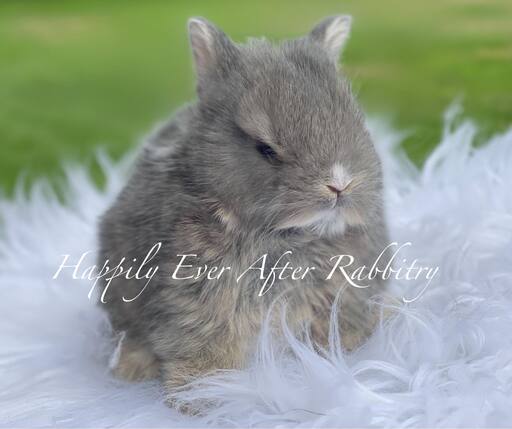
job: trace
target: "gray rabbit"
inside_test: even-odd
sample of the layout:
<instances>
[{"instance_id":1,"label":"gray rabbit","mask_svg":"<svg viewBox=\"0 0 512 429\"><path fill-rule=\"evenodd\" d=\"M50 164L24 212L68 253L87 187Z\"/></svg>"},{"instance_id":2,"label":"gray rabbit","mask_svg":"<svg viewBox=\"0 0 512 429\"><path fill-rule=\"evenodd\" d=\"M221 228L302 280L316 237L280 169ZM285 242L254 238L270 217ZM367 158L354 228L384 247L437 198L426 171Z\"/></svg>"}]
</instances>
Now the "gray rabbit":
<instances>
[{"instance_id":1,"label":"gray rabbit","mask_svg":"<svg viewBox=\"0 0 512 429\"><path fill-rule=\"evenodd\" d=\"M351 255L356 262L346 270L351 273L358 266L371 266L388 243L383 208L381 165L365 125L365 118L338 69L338 57L350 33L350 16L333 16L321 21L307 36L275 45L263 40L252 40L243 45L232 42L224 33L203 18L189 19L188 27L197 78L197 101L183 108L151 136L143 147L132 176L111 208L102 217L100 227L100 260L141 260L157 242L162 246L150 262L160 268L147 286L133 278L114 278L102 302L116 331L125 333L115 374L132 381L160 376L170 390L214 369L244 367L250 357L262 323L271 308L276 315L270 318L278 331L284 313L289 327L298 333L307 326L316 345L324 346L327 341L330 309L340 290L339 324L344 346L350 351L371 333L376 317L368 302L371 295L385 290L385 281L377 275L366 288L351 287L340 269L328 280L333 255ZM255 261L264 261L267 267L288 261L297 267L315 266L303 279L279 278L262 294L262 271L255 268ZM197 266L230 267L228 273L215 279L191 276ZM180 266L182 255L198 255ZM171 275L180 267L179 276Z\"/></svg>"}]
</instances>

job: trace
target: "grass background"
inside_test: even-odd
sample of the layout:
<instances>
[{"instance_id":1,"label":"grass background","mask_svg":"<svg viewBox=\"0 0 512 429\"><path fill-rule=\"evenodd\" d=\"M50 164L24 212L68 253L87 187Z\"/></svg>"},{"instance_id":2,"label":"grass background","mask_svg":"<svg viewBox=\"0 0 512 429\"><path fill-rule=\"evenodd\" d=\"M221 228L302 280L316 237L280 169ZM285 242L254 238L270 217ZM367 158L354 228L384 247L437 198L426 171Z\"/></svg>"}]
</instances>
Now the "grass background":
<instances>
[{"instance_id":1,"label":"grass background","mask_svg":"<svg viewBox=\"0 0 512 429\"><path fill-rule=\"evenodd\" d=\"M466 113L478 120L482 127L481 138L506 128L512 121L512 0L452 0L421 2L405 0L372 1L360 0L334 1L236 1L22 0L1 0L0 5L0 186L9 194L22 171L30 179L43 175L58 180L62 159L70 159L93 164L95 147L102 146L116 158L130 149L156 120L162 119L174 108L194 96L194 84L186 32L186 19L194 15L205 16L220 26L237 42L247 37L264 35L272 40L305 34L323 16L338 13L351 13L355 18L352 37L343 57L344 68L368 113L386 113L397 126L412 131L405 144L412 158L419 164L439 140L442 111L457 97L462 97Z\"/></svg>"}]
</instances>

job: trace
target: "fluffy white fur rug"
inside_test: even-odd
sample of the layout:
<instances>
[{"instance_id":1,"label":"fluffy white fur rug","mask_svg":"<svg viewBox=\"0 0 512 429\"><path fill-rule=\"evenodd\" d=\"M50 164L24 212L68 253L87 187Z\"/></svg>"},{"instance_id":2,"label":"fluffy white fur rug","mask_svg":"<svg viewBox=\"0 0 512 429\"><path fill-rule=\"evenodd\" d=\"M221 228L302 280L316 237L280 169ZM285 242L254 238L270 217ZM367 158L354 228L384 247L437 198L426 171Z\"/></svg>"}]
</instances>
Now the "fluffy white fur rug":
<instances>
[{"instance_id":1,"label":"fluffy white fur rug","mask_svg":"<svg viewBox=\"0 0 512 429\"><path fill-rule=\"evenodd\" d=\"M222 402L201 417L184 417L163 404L163 391L158 383L127 384L110 377L107 363L116 345L109 339L107 321L87 296L91 282L71 279L70 270L51 280L65 253L77 257L95 246L95 220L123 183L125 167L102 158L107 176L106 190L98 191L81 165L68 168L66 204L62 204L42 181L36 184L28 197L18 193L12 200L0 200L1 233L0 244L0 426L19 427L191 427L206 426L313 427L455 427L512 426L512 131L496 136L477 150L470 147L477 128L468 120L455 126L452 118L447 118L443 140L419 172L396 146L402 137L381 124L372 123L375 139L383 157L387 179L388 211L393 240L413 243L403 254L410 260L417 258L424 265L439 266L441 271L419 299L404 305L401 296L412 296L426 285L422 282L394 282L397 299L395 316L383 323L365 347L351 355L344 354L334 343L330 353L321 357L307 346L288 338L293 355L281 353L264 335L254 365L246 371L222 373L197 383L184 399L214 399Z\"/></svg>"}]
</instances>

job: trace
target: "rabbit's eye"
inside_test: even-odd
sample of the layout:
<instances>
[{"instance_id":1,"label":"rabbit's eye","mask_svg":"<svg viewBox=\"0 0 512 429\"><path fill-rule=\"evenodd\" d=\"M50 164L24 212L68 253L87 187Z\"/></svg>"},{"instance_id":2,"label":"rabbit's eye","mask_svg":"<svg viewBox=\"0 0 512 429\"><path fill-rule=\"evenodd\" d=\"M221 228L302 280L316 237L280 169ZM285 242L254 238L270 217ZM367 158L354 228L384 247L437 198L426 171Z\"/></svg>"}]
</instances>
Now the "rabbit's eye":
<instances>
[{"instance_id":1,"label":"rabbit's eye","mask_svg":"<svg viewBox=\"0 0 512 429\"><path fill-rule=\"evenodd\" d=\"M254 143L256 149L264 159L268 162L273 165L281 164L281 160L275 150L269 145L254 136L249 134L245 130L240 127L236 127L239 136L245 140L247 140L252 143Z\"/></svg>"},{"instance_id":2,"label":"rabbit's eye","mask_svg":"<svg viewBox=\"0 0 512 429\"><path fill-rule=\"evenodd\" d=\"M268 145L262 142L258 142L257 145L257 149L260 154L269 162L273 164L276 164L280 162L280 161L276 152Z\"/></svg>"}]
</instances>

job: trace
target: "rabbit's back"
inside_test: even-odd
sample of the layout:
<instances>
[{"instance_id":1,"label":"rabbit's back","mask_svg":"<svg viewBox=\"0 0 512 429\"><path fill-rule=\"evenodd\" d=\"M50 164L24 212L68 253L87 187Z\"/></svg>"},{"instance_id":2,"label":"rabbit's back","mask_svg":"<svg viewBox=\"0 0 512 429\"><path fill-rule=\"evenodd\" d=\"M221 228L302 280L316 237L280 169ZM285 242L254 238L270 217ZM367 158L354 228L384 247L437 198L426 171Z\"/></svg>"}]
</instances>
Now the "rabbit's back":
<instances>
[{"instance_id":1,"label":"rabbit's back","mask_svg":"<svg viewBox=\"0 0 512 429\"><path fill-rule=\"evenodd\" d=\"M162 275L160 265L171 256L174 226L187 205L181 179L182 173L177 166L183 167L184 136L186 132L187 123L191 114L188 109L184 109L163 124L149 137L139 153L132 175L112 205L102 216L99 223L99 261L108 261L111 267L124 260L126 269L131 266L133 271L141 264L152 248L159 243L158 251L145 268L159 267L159 271L143 293L138 296L145 283L143 279L128 279L122 275L112 280L105 293L103 305L108 312L114 328L123 330L133 326L132 319L140 314L140 310L155 290L154 284L160 283L158 278ZM107 286L103 278L103 289ZM136 295L137 299L131 300Z\"/></svg>"}]
</instances>

